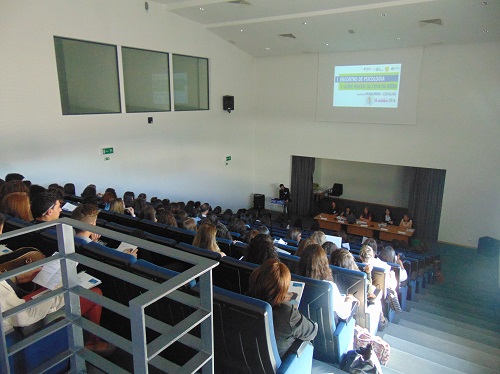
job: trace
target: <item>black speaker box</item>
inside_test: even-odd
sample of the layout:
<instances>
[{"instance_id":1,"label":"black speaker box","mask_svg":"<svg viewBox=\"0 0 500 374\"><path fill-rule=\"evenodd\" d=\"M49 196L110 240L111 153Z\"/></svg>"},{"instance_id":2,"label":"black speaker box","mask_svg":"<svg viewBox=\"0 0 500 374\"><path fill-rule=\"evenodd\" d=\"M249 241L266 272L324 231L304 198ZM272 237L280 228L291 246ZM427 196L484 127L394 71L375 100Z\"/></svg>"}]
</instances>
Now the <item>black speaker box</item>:
<instances>
[{"instance_id":1,"label":"black speaker box","mask_svg":"<svg viewBox=\"0 0 500 374\"><path fill-rule=\"evenodd\" d=\"M234 110L234 96L226 95L224 96L223 97L223 110L228 111Z\"/></svg>"},{"instance_id":2,"label":"black speaker box","mask_svg":"<svg viewBox=\"0 0 500 374\"><path fill-rule=\"evenodd\" d=\"M485 236L487 237L483 237L479 238L477 251L480 255L481 254L494 257L498 257L499 256L500 248L500 240L490 237Z\"/></svg>"},{"instance_id":3,"label":"black speaker box","mask_svg":"<svg viewBox=\"0 0 500 374\"><path fill-rule=\"evenodd\" d=\"M343 184L335 183L334 184L332 190L331 195L334 196L340 197L343 193Z\"/></svg>"},{"instance_id":4,"label":"black speaker box","mask_svg":"<svg viewBox=\"0 0 500 374\"><path fill-rule=\"evenodd\" d=\"M254 209L265 209L265 195L261 194L254 194Z\"/></svg>"}]
</instances>

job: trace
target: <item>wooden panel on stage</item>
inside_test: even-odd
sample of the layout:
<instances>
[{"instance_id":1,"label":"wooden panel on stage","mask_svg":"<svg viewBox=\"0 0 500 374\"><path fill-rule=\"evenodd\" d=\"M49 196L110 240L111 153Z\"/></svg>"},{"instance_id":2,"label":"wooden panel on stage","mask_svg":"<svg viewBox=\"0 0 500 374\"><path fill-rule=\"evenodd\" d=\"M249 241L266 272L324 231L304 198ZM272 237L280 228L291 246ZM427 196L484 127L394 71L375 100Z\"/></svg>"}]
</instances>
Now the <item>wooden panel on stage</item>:
<instances>
[{"instance_id":1,"label":"wooden panel on stage","mask_svg":"<svg viewBox=\"0 0 500 374\"><path fill-rule=\"evenodd\" d=\"M369 237L373 237L374 230L368 226L363 226L356 224L348 224L347 227L347 233L350 234L361 236Z\"/></svg>"},{"instance_id":2,"label":"wooden panel on stage","mask_svg":"<svg viewBox=\"0 0 500 374\"><path fill-rule=\"evenodd\" d=\"M395 239L404 242L408 244L410 238L413 234L415 230L408 230L402 227L396 226L388 226L384 227L379 227L379 239L390 242Z\"/></svg>"},{"instance_id":3,"label":"wooden panel on stage","mask_svg":"<svg viewBox=\"0 0 500 374\"><path fill-rule=\"evenodd\" d=\"M313 218L318 221L319 225L319 227L324 229L336 231L340 231L341 229L341 225L342 224L337 221L337 215L334 215L322 213Z\"/></svg>"}]
</instances>

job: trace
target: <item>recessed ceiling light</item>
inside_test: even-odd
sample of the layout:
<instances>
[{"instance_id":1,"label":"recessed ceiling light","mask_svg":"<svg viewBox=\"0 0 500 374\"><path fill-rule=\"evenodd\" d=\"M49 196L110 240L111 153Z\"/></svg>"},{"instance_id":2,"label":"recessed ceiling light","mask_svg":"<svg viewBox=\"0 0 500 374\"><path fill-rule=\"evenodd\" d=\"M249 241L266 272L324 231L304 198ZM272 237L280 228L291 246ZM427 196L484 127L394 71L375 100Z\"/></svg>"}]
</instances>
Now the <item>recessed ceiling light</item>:
<instances>
[{"instance_id":1,"label":"recessed ceiling light","mask_svg":"<svg viewBox=\"0 0 500 374\"><path fill-rule=\"evenodd\" d=\"M325 43L326 46L329 46L329 43Z\"/></svg>"},{"instance_id":2,"label":"recessed ceiling light","mask_svg":"<svg viewBox=\"0 0 500 374\"><path fill-rule=\"evenodd\" d=\"M489 33L489 30L483 30L482 32L486 34Z\"/></svg>"},{"instance_id":3,"label":"recessed ceiling light","mask_svg":"<svg viewBox=\"0 0 500 374\"><path fill-rule=\"evenodd\" d=\"M206 9L202 7L199 8L200 11L204 11Z\"/></svg>"},{"instance_id":4,"label":"recessed ceiling light","mask_svg":"<svg viewBox=\"0 0 500 374\"><path fill-rule=\"evenodd\" d=\"M302 23L304 26L307 25L307 22L302 22Z\"/></svg>"},{"instance_id":5,"label":"recessed ceiling light","mask_svg":"<svg viewBox=\"0 0 500 374\"><path fill-rule=\"evenodd\" d=\"M489 5L489 1L484 1L480 4L484 6Z\"/></svg>"},{"instance_id":6,"label":"recessed ceiling light","mask_svg":"<svg viewBox=\"0 0 500 374\"><path fill-rule=\"evenodd\" d=\"M267 50L270 50L270 48L268 47L264 48Z\"/></svg>"},{"instance_id":7,"label":"recessed ceiling light","mask_svg":"<svg viewBox=\"0 0 500 374\"><path fill-rule=\"evenodd\" d=\"M401 40L401 38L400 37L396 37L396 40Z\"/></svg>"},{"instance_id":8,"label":"recessed ceiling light","mask_svg":"<svg viewBox=\"0 0 500 374\"><path fill-rule=\"evenodd\" d=\"M349 28L348 33L353 34L355 33L355 30L351 29L350 30Z\"/></svg>"},{"instance_id":9,"label":"recessed ceiling light","mask_svg":"<svg viewBox=\"0 0 500 374\"><path fill-rule=\"evenodd\" d=\"M240 29L237 31L242 32L243 32L243 29Z\"/></svg>"},{"instance_id":10,"label":"recessed ceiling light","mask_svg":"<svg viewBox=\"0 0 500 374\"><path fill-rule=\"evenodd\" d=\"M387 13L382 13L381 15L382 17L386 17L387 15Z\"/></svg>"}]
</instances>

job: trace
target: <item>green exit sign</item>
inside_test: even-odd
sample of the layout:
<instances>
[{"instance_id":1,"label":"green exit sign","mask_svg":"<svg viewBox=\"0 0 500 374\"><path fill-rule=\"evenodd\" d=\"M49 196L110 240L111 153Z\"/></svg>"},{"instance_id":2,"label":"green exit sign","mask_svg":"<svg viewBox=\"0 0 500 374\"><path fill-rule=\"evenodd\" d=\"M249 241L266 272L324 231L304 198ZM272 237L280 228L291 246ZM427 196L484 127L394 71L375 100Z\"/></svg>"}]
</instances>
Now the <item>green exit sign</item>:
<instances>
[{"instance_id":1,"label":"green exit sign","mask_svg":"<svg viewBox=\"0 0 500 374\"><path fill-rule=\"evenodd\" d=\"M226 156L226 162L229 161L231 161L231 156Z\"/></svg>"},{"instance_id":2,"label":"green exit sign","mask_svg":"<svg viewBox=\"0 0 500 374\"><path fill-rule=\"evenodd\" d=\"M105 155L113 154L114 152L114 151L113 147L108 147L110 148L102 148L102 154Z\"/></svg>"}]
</instances>

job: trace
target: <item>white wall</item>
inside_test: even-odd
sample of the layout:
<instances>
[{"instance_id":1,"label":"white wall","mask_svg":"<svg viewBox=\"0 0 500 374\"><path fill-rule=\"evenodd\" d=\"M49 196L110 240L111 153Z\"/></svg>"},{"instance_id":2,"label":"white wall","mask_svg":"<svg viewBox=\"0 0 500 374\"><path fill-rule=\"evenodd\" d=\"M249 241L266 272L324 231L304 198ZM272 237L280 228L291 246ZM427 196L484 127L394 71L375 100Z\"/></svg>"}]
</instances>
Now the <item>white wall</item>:
<instances>
[{"instance_id":1,"label":"white wall","mask_svg":"<svg viewBox=\"0 0 500 374\"><path fill-rule=\"evenodd\" d=\"M256 165L270 165L259 169L256 180L256 189L267 195L275 195L278 183L290 183L291 154L319 158L443 169L447 170L439 237L441 241L476 246L479 236L500 237L500 207L499 201L500 179L498 169L500 154L498 143L500 132L500 108L499 104L500 92L498 65L500 67L500 42L474 45L432 46L424 48L420 79L420 88L417 115L417 125L395 125L315 122L318 56L314 54L256 59L258 86L257 106L261 112L257 123ZM274 152L269 156L270 148Z\"/></svg>"},{"instance_id":2,"label":"white wall","mask_svg":"<svg viewBox=\"0 0 500 374\"><path fill-rule=\"evenodd\" d=\"M380 204L389 206L408 207L409 180L410 176L409 172L410 168L401 166L336 160L317 158L315 164L314 181L322 187L332 188L334 182L343 184L343 194L341 198Z\"/></svg>"},{"instance_id":3,"label":"white wall","mask_svg":"<svg viewBox=\"0 0 500 374\"><path fill-rule=\"evenodd\" d=\"M0 131L2 138L0 149L0 177L9 172L19 172L39 184L75 182L80 192L89 182L97 184L99 191L113 185L121 194L127 189L177 200L193 198L214 203L224 202L223 207L236 208L250 204L251 193L264 193L269 198L277 194L278 183L290 184L291 154L330 159L446 169L447 173L439 240L475 246L478 238L485 235L500 238L499 203L500 178L498 173L499 105L500 90L498 67L500 63L500 43L450 46L438 45L424 48L416 126L315 122L318 56L314 54L254 59L196 24L166 12L161 5L151 2L149 12L145 12L142 0L48 0L44 1L2 0L0 4ZM53 40L53 35L205 57L210 58L210 111L166 113L153 113L154 125L147 125L148 114L126 114L61 116ZM222 96L226 94L234 95L236 110L230 114L221 110ZM98 153L102 146L113 146L116 153L106 163ZM230 165L225 165L225 155L233 156Z\"/></svg>"},{"instance_id":4,"label":"white wall","mask_svg":"<svg viewBox=\"0 0 500 374\"><path fill-rule=\"evenodd\" d=\"M254 184L254 147L253 92L254 70L253 58L196 24L166 12L163 6L150 1L149 13L144 10L144 1L132 0L53 0L47 1L3 0L0 4L0 130L2 141L0 148L0 178L8 172L20 172L34 182L41 184L75 182L79 193L88 183L95 183L100 191L113 185L121 195L127 189L146 192L149 196L170 197L173 201L192 199L222 204L224 208L239 208L249 203ZM206 57L210 58L210 111L193 112L62 116L61 110L53 39L54 35L113 44ZM222 110L222 96L226 94L235 95L236 110L230 114ZM98 151L105 146L114 147L115 152L110 161L104 161ZM225 165L225 155L233 156L230 165ZM155 124L147 125L147 119L152 114Z\"/></svg>"}]
</instances>

